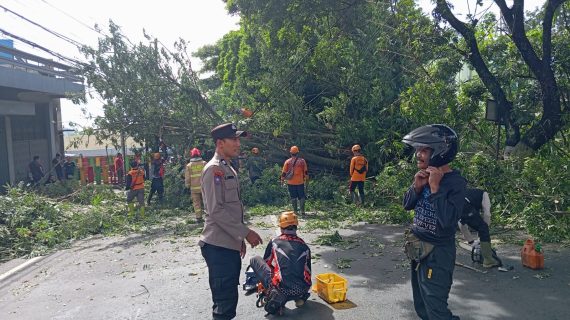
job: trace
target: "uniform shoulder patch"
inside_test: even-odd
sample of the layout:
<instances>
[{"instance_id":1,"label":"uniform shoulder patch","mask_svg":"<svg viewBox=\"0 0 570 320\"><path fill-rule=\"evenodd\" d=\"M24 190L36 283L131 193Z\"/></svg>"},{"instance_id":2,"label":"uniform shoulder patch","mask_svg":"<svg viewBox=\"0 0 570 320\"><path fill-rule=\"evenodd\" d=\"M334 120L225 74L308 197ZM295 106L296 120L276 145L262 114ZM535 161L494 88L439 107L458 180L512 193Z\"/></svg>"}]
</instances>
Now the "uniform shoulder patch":
<instances>
[{"instance_id":1,"label":"uniform shoulder patch","mask_svg":"<svg viewBox=\"0 0 570 320\"><path fill-rule=\"evenodd\" d=\"M223 180L225 175L223 170L219 168L215 168L214 170L213 168L214 178L214 184L218 185L222 183L222 179Z\"/></svg>"}]
</instances>

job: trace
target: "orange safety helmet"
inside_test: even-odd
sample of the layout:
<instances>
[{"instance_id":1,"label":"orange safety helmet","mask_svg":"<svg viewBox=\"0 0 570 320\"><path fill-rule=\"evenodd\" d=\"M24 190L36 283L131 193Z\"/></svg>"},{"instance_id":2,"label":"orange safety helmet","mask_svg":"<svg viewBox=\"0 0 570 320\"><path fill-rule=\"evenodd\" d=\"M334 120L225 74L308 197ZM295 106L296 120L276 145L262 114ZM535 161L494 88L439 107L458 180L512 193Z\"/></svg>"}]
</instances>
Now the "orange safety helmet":
<instances>
[{"instance_id":1,"label":"orange safety helmet","mask_svg":"<svg viewBox=\"0 0 570 320\"><path fill-rule=\"evenodd\" d=\"M361 149L360 145L357 144L355 145L351 148L352 152L360 151Z\"/></svg>"},{"instance_id":2,"label":"orange safety helmet","mask_svg":"<svg viewBox=\"0 0 570 320\"><path fill-rule=\"evenodd\" d=\"M299 153L299 148L296 146L292 146L290 149L290 153L293 154L295 154Z\"/></svg>"},{"instance_id":3,"label":"orange safety helmet","mask_svg":"<svg viewBox=\"0 0 570 320\"><path fill-rule=\"evenodd\" d=\"M153 154L154 158L155 159L157 160L161 158L161 154L158 152Z\"/></svg>"},{"instance_id":4,"label":"orange safety helmet","mask_svg":"<svg viewBox=\"0 0 570 320\"><path fill-rule=\"evenodd\" d=\"M254 154L258 154L259 153L259 149L257 147L253 147L255 148L252 148L251 152Z\"/></svg>"},{"instance_id":5,"label":"orange safety helmet","mask_svg":"<svg viewBox=\"0 0 570 320\"><path fill-rule=\"evenodd\" d=\"M201 155L201 153L199 149L197 148L193 148L192 150L191 148L190 155L192 157L200 157Z\"/></svg>"},{"instance_id":6,"label":"orange safety helmet","mask_svg":"<svg viewBox=\"0 0 570 320\"><path fill-rule=\"evenodd\" d=\"M252 117L253 113L254 112L247 108L243 108L240 110L242 115L247 118L248 118Z\"/></svg>"},{"instance_id":7,"label":"orange safety helmet","mask_svg":"<svg viewBox=\"0 0 570 320\"><path fill-rule=\"evenodd\" d=\"M289 212L283 212L279 217L279 227L283 229L288 227L292 225L298 226L298 219L296 214L292 211L287 211Z\"/></svg>"}]
</instances>

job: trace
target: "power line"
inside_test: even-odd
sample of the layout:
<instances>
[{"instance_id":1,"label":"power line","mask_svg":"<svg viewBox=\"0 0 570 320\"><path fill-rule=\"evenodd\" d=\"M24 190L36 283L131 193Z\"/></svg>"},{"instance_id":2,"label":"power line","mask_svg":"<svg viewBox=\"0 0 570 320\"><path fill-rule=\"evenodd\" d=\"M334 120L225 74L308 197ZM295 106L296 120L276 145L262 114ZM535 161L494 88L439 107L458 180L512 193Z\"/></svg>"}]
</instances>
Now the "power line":
<instances>
[{"instance_id":1,"label":"power line","mask_svg":"<svg viewBox=\"0 0 570 320\"><path fill-rule=\"evenodd\" d=\"M85 64L77 60L70 58L69 58L51 50L34 42L21 37L7 31L1 28L0 29L0 33L4 34L15 39L27 44L33 47L41 50L47 53L64 61L70 62L76 65L82 65Z\"/></svg>"},{"instance_id":2,"label":"power line","mask_svg":"<svg viewBox=\"0 0 570 320\"><path fill-rule=\"evenodd\" d=\"M77 22L83 26L99 34L104 35L101 31L92 27L87 24L64 11L44 0L40 0L49 6L63 14L68 17Z\"/></svg>"},{"instance_id":3,"label":"power line","mask_svg":"<svg viewBox=\"0 0 570 320\"><path fill-rule=\"evenodd\" d=\"M77 47L81 47L84 45L83 44L66 36L47 28L40 24L25 17L2 5L0 5L0 8L4 9L5 11L9 12L26 21L36 26L57 37L63 40L68 42Z\"/></svg>"}]
</instances>

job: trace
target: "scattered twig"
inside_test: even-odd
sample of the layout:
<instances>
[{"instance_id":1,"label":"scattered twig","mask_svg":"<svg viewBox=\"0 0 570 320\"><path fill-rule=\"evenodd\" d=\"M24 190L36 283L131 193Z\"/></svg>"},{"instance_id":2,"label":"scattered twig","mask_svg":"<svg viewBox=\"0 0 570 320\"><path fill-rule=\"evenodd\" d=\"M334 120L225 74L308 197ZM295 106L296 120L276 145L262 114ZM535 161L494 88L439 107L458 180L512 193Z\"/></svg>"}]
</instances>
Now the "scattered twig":
<instances>
[{"instance_id":1,"label":"scattered twig","mask_svg":"<svg viewBox=\"0 0 570 320\"><path fill-rule=\"evenodd\" d=\"M137 294L130 296L134 298L135 297L139 296L143 294L148 293L150 297L150 293L147 287L146 286L141 284L140 286L141 286L146 290L144 291L143 291Z\"/></svg>"},{"instance_id":2,"label":"scattered twig","mask_svg":"<svg viewBox=\"0 0 570 320\"><path fill-rule=\"evenodd\" d=\"M486 274L487 272L488 271L481 270L464 264L456 261L455 264L455 265L471 270L479 273Z\"/></svg>"}]
</instances>

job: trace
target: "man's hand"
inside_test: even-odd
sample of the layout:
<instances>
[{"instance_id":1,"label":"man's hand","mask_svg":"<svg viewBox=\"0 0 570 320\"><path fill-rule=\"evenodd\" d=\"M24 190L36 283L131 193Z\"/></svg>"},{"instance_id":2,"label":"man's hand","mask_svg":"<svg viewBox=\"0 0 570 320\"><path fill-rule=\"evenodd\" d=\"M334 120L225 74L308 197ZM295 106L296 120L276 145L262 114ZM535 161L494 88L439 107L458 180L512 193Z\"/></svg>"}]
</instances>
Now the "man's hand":
<instances>
[{"instance_id":1,"label":"man's hand","mask_svg":"<svg viewBox=\"0 0 570 320\"><path fill-rule=\"evenodd\" d=\"M240 253L241 258L243 259L245 256L247 249L246 245L244 241L242 241L242 243Z\"/></svg>"},{"instance_id":2,"label":"man's hand","mask_svg":"<svg viewBox=\"0 0 570 320\"><path fill-rule=\"evenodd\" d=\"M256 247L258 245L263 243L262 239L259 235L259 234L252 230L251 229L247 235L245 240L250 244L252 248Z\"/></svg>"},{"instance_id":3,"label":"man's hand","mask_svg":"<svg viewBox=\"0 0 570 320\"><path fill-rule=\"evenodd\" d=\"M425 170L429 173L429 177L428 181L430 188L432 194L438 192L439 188L440 182L444 174L444 172L439 168L431 166L430 166Z\"/></svg>"},{"instance_id":4,"label":"man's hand","mask_svg":"<svg viewBox=\"0 0 570 320\"><path fill-rule=\"evenodd\" d=\"M413 183L414 187L416 193L419 194L423 188L428 182L429 174L426 170L422 169L415 174Z\"/></svg>"}]
</instances>

